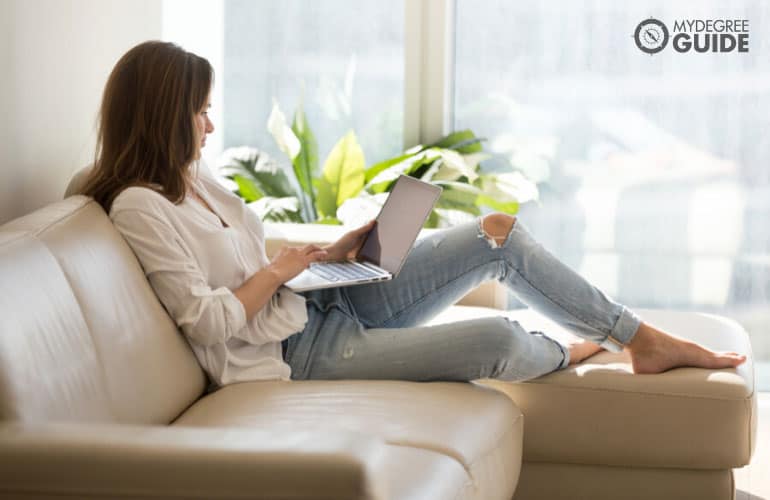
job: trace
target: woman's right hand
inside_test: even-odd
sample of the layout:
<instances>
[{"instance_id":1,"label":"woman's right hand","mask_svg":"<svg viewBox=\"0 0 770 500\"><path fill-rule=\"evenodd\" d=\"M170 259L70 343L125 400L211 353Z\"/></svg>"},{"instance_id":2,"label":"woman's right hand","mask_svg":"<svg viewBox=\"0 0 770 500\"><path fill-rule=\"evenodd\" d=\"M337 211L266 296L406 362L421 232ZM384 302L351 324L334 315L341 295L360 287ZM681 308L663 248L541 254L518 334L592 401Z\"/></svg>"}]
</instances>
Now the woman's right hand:
<instances>
[{"instance_id":1,"label":"woman's right hand","mask_svg":"<svg viewBox=\"0 0 770 500\"><path fill-rule=\"evenodd\" d=\"M304 270L308 268L311 263L325 259L327 256L327 251L316 245L307 245L302 247L282 247L274 257L269 266L278 278L282 284L300 274Z\"/></svg>"}]
</instances>

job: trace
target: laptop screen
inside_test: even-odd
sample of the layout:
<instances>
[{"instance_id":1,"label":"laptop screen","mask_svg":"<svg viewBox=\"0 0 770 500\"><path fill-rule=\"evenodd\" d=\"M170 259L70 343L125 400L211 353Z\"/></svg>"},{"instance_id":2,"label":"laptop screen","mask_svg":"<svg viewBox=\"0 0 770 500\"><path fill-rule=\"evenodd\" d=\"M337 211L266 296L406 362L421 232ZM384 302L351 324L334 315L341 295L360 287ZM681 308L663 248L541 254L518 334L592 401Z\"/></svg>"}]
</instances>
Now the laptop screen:
<instances>
[{"instance_id":1,"label":"laptop screen","mask_svg":"<svg viewBox=\"0 0 770 500\"><path fill-rule=\"evenodd\" d=\"M441 188L408 176L400 176L377 217L377 222L359 251L358 258L375 264L395 275L398 273L441 192Z\"/></svg>"}]
</instances>

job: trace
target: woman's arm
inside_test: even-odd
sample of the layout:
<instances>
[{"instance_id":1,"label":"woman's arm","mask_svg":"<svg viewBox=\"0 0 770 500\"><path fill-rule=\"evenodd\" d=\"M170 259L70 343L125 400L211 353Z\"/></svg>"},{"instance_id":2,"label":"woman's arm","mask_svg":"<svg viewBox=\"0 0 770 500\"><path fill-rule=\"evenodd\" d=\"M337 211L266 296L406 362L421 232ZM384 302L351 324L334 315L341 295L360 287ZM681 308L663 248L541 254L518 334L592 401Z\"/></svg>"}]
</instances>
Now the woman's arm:
<instances>
[{"instance_id":1,"label":"woman's arm","mask_svg":"<svg viewBox=\"0 0 770 500\"><path fill-rule=\"evenodd\" d=\"M297 275L309 266L313 262L325 259L327 255L327 251L315 245L308 245L303 247L283 247L270 264L254 274L246 282L233 292L243 305L245 310L248 321L265 306L281 285Z\"/></svg>"}]
</instances>

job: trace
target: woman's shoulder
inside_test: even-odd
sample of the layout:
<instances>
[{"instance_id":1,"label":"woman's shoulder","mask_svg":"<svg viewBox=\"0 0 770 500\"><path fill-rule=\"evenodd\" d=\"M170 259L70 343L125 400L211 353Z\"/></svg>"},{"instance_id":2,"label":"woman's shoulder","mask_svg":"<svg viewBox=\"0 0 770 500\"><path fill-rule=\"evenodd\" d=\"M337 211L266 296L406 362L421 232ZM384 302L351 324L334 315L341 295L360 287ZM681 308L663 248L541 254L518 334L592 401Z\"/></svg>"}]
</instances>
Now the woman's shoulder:
<instances>
[{"instance_id":1,"label":"woman's shoulder","mask_svg":"<svg viewBox=\"0 0 770 500\"><path fill-rule=\"evenodd\" d=\"M156 216L163 214L174 207L173 203L155 189L148 186L131 186L122 190L115 198L112 203L110 210L110 218L123 211L136 211Z\"/></svg>"}]
</instances>

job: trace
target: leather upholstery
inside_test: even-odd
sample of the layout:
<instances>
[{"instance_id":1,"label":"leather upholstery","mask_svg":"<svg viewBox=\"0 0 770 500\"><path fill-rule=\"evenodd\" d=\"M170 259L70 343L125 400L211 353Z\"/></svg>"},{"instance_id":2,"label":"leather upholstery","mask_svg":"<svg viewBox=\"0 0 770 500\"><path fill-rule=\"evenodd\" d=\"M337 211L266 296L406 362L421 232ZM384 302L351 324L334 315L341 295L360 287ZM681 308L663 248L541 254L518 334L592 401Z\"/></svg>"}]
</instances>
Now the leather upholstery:
<instances>
[{"instance_id":1,"label":"leather upholstery","mask_svg":"<svg viewBox=\"0 0 770 500\"><path fill-rule=\"evenodd\" d=\"M189 348L153 294L137 262L98 204L78 195L0 227L0 451L0 498L172 498L436 498L510 499L519 481L515 499L578 498L674 498L731 499L734 488L730 469L747 463L754 448L756 417L751 361L737 370L676 369L661 375L632 376L628 359L621 354L602 353L577 366L522 384L481 381L479 385L447 383L422 384L381 381L259 382L232 385L201 399L205 378ZM751 353L746 334L735 323L715 316L640 310L645 319L714 348ZM512 316L530 329L566 336L559 328L532 312L515 312ZM455 306L435 322L498 314L502 311Z\"/></svg>"},{"instance_id":2,"label":"leather upholstery","mask_svg":"<svg viewBox=\"0 0 770 500\"><path fill-rule=\"evenodd\" d=\"M130 423L168 423L203 393L205 378L190 349L156 298L135 258L100 206L86 197L76 196L44 208L0 227L0 246L4 293L0 301L3 361L0 365L0 387L6 386L11 393L2 399L2 418L17 418L22 420L75 419L83 418Z\"/></svg>"},{"instance_id":3,"label":"leather upholstery","mask_svg":"<svg viewBox=\"0 0 770 500\"><path fill-rule=\"evenodd\" d=\"M754 393L751 348L747 334L737 323L722 317L704 314L646 310L638 310L642 318L675 334L698 342L713 349L746 353L750 358L736 369L710 370L680 367L658 375L633 375L627 352L615 354L603 351L582 363L525 383L513 384L491 380L479 382L503 392L514 400L526 417L524 462L536 462L700 469L727 469L748 464L755 444L756 432L756 397ZM504 313L530 330L543 331L565 341L570 337L561 327L530 310ZM502 312L484 308L456 307L432 321L438 323L459 318L480 317Z\"/></svg>"},{"instance_id":4,"label":"leather upholstery","mask_svg":"<svg viewBox=\"0 0 770 500\"><path fill-rule=\"evenodd\" d=\"M198 498L203 499L286 498L338 500L385 499L385 477L375 471L387 467L389 461L410 458L409 453L387 456L378 440L363 434L341 431L323 433L295 431L286 436L265 430L229 428L205 429L161 426L49 424L45 426L9 424L0 428L0 498L61 498L63 493L68 498ZM429 474L434 462L416 459L415 466Z\"/></svg>"},{"instance_id":5,"label":"leather upholstery","mask_svg":"<svg viewBox=\"0 0 770 500\"><path fill-rule=\"evenodd\" d=\"M496 391L461 383L414 383L394 381L305 381L298 382L256 382L230 385L198 401L173 424L187 426L248 427L258 429L270 429L287 435L296 430L350 430L380 437L388 444L428 450L453 459L463 467L473 485L473 498L510 498L515 488L521 453L521 413L509 400Z\"/></svg>"},{"instance_id":6,"label":"leather upholstery","mask_svg":"<svg viewBox=\"0 0 770 500\"><path fill-rule=\"evenodd\" d=\"M585 465L534 462L523 464L520 482L513 500L649 500L653 499L690 500L734 500L735 488L732 471L728 469L678 469L658 467L632 467Z\"/></svg>"},{"instance_id":7,"label":"leather upholstery","mask_svg":"<svg viewBox=\"0 0 770 500\"><path fill-rule=\"evenodd\" d=\"M76 299L54 257L43 244L34 239L25 238L23 233L0 233L0 271L2 291L0 295L0 419L32 421L61 420L101 421L112 420L113 416L110 400L99 357Z\"/></svg>"},{"instance_id":8,"label":"leather upholstery","mask_svg":"<svg viewBox=\"0 0 770 500\"><path fill-rule=\"evenodd\" d=\"M523 421L517 407L499 392L469 384L425 384L390 382L262 382L231 385L196 402L203 392L205 378L189 348L153 294L136 259L100 207L88 198L76 195L0 227L0 272L4 294L0 294L0 445L0 498L53 498L64 495L80 498L319 498L510 499L520 471ZM165 425L181 414L174 427Z\"/></svg>"}]
</instances>

